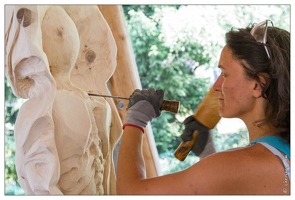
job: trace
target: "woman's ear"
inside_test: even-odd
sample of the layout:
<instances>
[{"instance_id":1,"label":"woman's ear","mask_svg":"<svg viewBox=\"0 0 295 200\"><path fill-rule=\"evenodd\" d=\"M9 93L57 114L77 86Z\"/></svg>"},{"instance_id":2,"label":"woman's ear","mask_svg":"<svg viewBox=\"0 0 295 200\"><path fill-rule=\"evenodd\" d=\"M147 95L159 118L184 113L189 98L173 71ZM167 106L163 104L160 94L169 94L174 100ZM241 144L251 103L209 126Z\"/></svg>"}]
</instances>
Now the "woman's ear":
<instances>
[{"instance_id":1,"label":"woman's ear","mask_svg":"<svg viewBox=\"0 0 295 200\"><path fill-rule=\"evenodd\" d=\"M266 84L266 78L264 76L260 75L258 75L259 80L257 81L255 81L253 89L253 96L257 98L261 97L262 95L262 89L263 91L262 87Z\"/></svg>"}]
</instances>

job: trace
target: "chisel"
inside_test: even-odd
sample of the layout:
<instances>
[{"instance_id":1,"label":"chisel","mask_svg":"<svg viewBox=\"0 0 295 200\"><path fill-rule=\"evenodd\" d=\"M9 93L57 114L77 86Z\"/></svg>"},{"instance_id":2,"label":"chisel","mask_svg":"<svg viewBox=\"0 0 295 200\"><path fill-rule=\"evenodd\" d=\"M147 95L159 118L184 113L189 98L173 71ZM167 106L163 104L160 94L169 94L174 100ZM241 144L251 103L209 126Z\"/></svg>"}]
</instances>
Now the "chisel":
<instances>
[{"instance_id":1,"label":"chisel","mask_svg":"<svg viewBox=\"0 0 295 200\"><path fill-rule=\"evenodd\" d=\"M162 104L160 108L160 110L163 110L168 111L174 113L178 113L179 109L179 104L181 104L177 101L171 100L163 100ZM118 96L103 95L99 94L88 93L88 95L92 96L96 96L110 98L115 98L129 100L129 98Z\"/></svg>"}]
</instances>

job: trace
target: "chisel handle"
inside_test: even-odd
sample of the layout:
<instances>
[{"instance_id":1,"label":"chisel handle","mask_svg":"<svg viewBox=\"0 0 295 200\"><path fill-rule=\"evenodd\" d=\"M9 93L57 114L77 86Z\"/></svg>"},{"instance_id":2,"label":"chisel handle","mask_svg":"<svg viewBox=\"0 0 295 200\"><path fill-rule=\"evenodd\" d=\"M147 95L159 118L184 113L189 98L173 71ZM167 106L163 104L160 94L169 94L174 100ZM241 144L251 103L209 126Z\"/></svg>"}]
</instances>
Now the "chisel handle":
<instances>
[{"instance_id":1,"label":"chisel handle","mask_svg":"<svg viewBox=\"0 0 295 200\"><path fill-rule=\"evenodd\" d=\"M171 100L163 100L162 104L160 108L160 110L163 110L168 111L174 113L178 113L179 109L179 104L181 104L177 101Z\"/></svg>"}]
</instances>

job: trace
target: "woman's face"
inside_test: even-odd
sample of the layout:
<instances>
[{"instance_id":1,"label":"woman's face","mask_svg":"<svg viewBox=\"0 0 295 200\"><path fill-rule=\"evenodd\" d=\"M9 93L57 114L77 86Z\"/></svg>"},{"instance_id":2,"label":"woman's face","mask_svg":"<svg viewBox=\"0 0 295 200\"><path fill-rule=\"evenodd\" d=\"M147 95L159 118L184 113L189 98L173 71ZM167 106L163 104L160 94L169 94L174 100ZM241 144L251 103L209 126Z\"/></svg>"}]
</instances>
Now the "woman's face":
<instances>
[{"instance_id":1,"label":"woman's face","mask_svg":"<svg viewBox=\"0 0 295 200\"><path fill-rule=\"evenodd\" d=\"M225 46L221 53L218 67L221 69L221 73L213 86L214 90L220 93L218 100L219 109L219 113L221 117L228 118L239 118L243 120L251 119L253 113L255 113L255 97L254 92L257 85L255 81L250 79L246 77L246 73L244 69L239 60L233 58L231 49L227 46Z\"/></svg>"}]
</instances>

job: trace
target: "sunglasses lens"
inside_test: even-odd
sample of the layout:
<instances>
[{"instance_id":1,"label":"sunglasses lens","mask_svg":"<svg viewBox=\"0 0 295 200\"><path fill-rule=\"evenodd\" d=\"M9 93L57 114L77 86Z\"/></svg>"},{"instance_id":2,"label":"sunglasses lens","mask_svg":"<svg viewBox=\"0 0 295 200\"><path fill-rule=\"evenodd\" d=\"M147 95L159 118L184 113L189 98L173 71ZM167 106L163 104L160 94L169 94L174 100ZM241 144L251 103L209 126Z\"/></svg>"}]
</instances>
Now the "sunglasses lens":
<instances>
[{"instance_id":1,"label":"sunglasses lens","mask_svg":"<svg viewBox=\"0 0 295 200\"><path fill-rule=\"evenodd\" d=\"M250 32L251 35L255 38L256 42L258 42L264 44L264 47L268 56L269 59L270 57L269 51L266 45L267 39L267 33L268 21L270 21L272 23L270 20L266 20L264 21L263 21L254 26Z\"/></svg>"}]
</instances>

